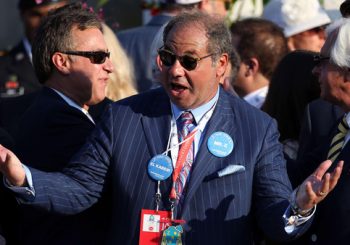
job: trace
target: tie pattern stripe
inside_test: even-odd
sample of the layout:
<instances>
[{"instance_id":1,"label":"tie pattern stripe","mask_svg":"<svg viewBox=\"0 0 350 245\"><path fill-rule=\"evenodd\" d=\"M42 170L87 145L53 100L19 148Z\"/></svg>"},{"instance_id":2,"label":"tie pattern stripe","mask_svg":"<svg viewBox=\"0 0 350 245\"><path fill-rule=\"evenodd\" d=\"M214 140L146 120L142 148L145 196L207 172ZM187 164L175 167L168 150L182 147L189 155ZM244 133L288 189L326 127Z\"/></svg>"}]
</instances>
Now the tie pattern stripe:
<instances>
[{"instance_id":1,"label":"tie pattern stripe","mask_svg":"<svg viewBox=\"0 0 350 245\"><path fill-rule=\"evenodd\" d=\"M193 142L188 152L185 162L181 171L175 183L176 198L178 202L179 201L184 193L184 189L187 181L188 181L194 157L193 153L194 155ZM194 120L193 116L191 112L183 112L179 118L178 120L179 130L178 129L179 142L182 142L190 132L190 129L191 125L194 125Z\"/></svg>"},{"instance_id":2,"label":"tie pattern stripe","mask_svg":"<svg viewBox=\"0 0 350 245\"><path fill-rule=\"evenodd\" d=\"M349 129L349 127L346 120L346 116L344 116L342 120L339 124L338 126L338 130L337 134L333 137L329 150L327 157L327 159L331 160L332 162L337 158L341 151L344 143L345 137Z\"/></svg>"}]
</instances>

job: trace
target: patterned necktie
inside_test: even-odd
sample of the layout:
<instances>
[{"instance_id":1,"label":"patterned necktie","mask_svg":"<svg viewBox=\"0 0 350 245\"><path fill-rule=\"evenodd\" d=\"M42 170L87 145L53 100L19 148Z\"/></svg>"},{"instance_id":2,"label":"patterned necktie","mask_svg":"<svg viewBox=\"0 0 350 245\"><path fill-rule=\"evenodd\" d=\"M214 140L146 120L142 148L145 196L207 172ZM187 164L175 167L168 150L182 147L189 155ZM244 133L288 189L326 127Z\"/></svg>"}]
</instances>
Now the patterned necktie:
<instances>
[{"instance_id":1,"label":"patterned necktie","mask_svg":"<svg viewBox=\"0 0 350 245\"><path fill-rule=\"evenodd\" d=\"M346 120L346 116L344 116L342 120L339 124L338 126L338 130L337 134L333 137L330 147L327 157L327 159L331 160L333 162L337 157L341 151L344 143L345 137L349 129L349 127Z\"/></svg>"},{"instance_id":2,"label":"patterned necktie","mask_svg":"<svg viewBox=\"0 0 350 245\"><path fill-rule=\"evenodd\" d=\"M190 172L192 165L194 157L193 142L188 152L185 162L181 171L178 178L177 179L175 185L176 197L178 201L182 196L186 182L188 181ZM182 142L190 132L190 126L194 124L194 120L193 116L191 112L183 112L178 120L179 129L178 132L179 138L179 142Z\"/></svg>"}]
</instances>

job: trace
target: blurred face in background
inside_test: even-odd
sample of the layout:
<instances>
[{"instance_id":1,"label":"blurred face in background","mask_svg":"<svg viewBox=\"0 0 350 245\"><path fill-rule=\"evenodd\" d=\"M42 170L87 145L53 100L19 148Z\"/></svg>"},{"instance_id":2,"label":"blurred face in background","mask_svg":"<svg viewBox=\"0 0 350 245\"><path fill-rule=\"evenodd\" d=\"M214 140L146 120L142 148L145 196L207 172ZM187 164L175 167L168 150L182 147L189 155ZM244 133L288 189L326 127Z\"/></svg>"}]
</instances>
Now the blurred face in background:
<instances>
[{"instance_id":1,"label":"blurred face in background","mask_svg":"<svg viewBox=\"0 0 350 245\"><path fill-rule=\"evenodd\" d=\"M321 49L325 42L326 36L325 30L325 26L321 26L294 35L288 38L288 46L290 50L290 51L299 50L307 50L316 52L320 52Z\"/></svg>"},{"instance_id":2,"label":"blurred face in background","mask_svg":"<svg viewBox=\"0 0 350 245\"><path fill-rule=\"evenodd\" d=\"M328 38L321 50L320 55L316 59L315 66L313 70L313 74L317 76L320 84L321 90L320 97L330 102L340 106L346 111L350 111L350 73L348 68L343 68L336 65L330 60L330 55L331 45L334 44L334 40L336 37L336 32L333 32Z\"/></svg>"},{"instance_id":3,"label":"blurred face in background","mask_svg":"<svg viewBox=\"0 0 350 245\"><path fill-rule=\"evenodd\" d=\"M25 31L25 34L31 44L33 42L35 35L36 32L43 18L47 16L48 12L54 9L64 6L68 2L66 1L62 1L60 2L54 3L46 5L38 6L28 9L22 10L20 14L21 14L21 18L23 22Z\"/></svg>"},{"instance_id":4,"label":"blurred face in background","mask_svg":"<svg viewBox=\"0 0 350 245\"><path fill-rule=\"evenodd\" d=\"M201 3L200 8L206 12L210 14L216 14L226 18L228 10L228 9L230 1L228 0L203 0Z\"/></svg>"}]
</instances>

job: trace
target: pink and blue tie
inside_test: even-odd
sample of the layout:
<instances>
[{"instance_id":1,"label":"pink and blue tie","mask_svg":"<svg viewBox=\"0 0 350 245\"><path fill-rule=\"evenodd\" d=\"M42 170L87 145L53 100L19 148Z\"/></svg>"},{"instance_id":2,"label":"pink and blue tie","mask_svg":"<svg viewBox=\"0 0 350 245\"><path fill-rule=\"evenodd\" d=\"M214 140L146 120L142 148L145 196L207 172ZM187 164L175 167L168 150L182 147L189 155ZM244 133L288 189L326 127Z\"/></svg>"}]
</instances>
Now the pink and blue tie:
<instances>
[{"instance_id":1,"label":"pink and blue tie","mask_svg":"<svg viewBox=\"0 0 350 245\"><path fill-rule=\"evenodd\" d=\"M176 181L175 186L177 201L182 200L183 200L185 186L189 179L190 172L192 165L194 157L194 151L193 144L194 146L193 142L192 144L187 155L185 162L179 176ZM182 142L190 132L190 127L195 125L193 124L195 124L193 116L191 112L183 112L179 118L178 121L178 130L179 142Z\"/></svg>"}]
</instances>

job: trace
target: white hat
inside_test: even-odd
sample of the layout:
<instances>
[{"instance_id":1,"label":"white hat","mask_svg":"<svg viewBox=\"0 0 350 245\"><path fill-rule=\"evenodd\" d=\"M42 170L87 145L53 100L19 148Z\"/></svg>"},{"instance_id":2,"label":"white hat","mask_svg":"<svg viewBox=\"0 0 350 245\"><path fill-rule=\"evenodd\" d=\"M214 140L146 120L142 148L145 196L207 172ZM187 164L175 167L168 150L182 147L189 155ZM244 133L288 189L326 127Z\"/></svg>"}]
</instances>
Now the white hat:
<instances>
[{"instance_id":1,"label":"white hat","mask_svg":"<svg viewBox=\"0 0 350 245\"><path fill-rule=\"evenodd\" d=\"M319 0L270 0L270 2L265 6L262 18L269 20L280 26L283 30L286 37L290 37L291 36L313 28L328 24L332 21L327 14L324 9L322 9L318 1Z\"/></svg>"},{"instance_id":2,"label":"white hat","mask_svg":"<svg viewBox=\"0 0 350 245\"><path fill-rule=\"evenodd\" d=\"M159 2L165 3L169 3L169 4L171 3L184 5L198 3L202 1L203 0L162 0Z\"/></svg>"}]
</instances>

